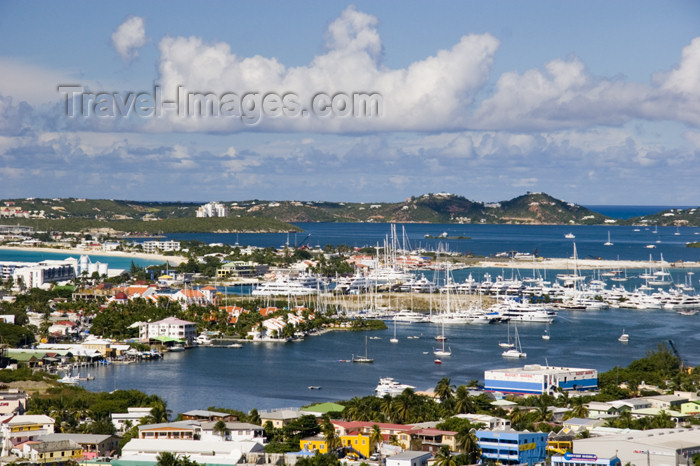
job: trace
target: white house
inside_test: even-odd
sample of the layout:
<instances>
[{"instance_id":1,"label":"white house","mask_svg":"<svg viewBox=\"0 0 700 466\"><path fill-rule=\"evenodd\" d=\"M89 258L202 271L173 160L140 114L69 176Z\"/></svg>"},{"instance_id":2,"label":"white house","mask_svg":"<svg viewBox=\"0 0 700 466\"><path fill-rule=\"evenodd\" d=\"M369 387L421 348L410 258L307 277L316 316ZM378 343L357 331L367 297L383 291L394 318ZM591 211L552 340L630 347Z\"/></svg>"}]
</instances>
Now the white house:
<instances>
[{"instance_id":1,"label":"white house","mask_svg":"<svg viewBox=\"0 0 700 466\"><path fill-rule=\"evenodd\" d=\"M165 337L173 338L181 340L185 340L190 344L197 335L197 329L195 323L172 317L167 318L156 322L146 322L140 324L139 335L140 342L148 342L150 338Z\"/></svg>"},{"instance_id":2,"label":"white house","mask_svg":"<svg viewBox=\"0 0 700 466\"><path fill-rule=\"evenodd\" d=\"M222 437L220 433L215 431L214 428L218 421L207 421L200 423L201 430L200 433L202 441L232 441L236 442L247 441L251 441L263 444L265 443L264 430L261 426L247 423L237 422L226 422L226 428L229 433Z\"/></svg>"},{"instance_id":3,"label":"white house","mask_svg":"<svg viewBox=\"0 0 700 466\"><path fill-rule=\"evenodd\" d=\"M254 452L261 452L265 449L260 443L252 441L230 442L217 441L164 439L153 440L149 439L132 439L123 447L120 461L127 465L131 462L148 462L155 464L160 453L171 452L177 457L188 456L190 460L194 461L200 464L210 464L215 460L216 465L236 465L244 455Z\"/></svg>"},{"instance_id":4,"label":"white house","mask_svg":"<svg viewBox=\"0 0 700 466\"><path fill-rule=\"evenodd\" d=\"M111 420L118 432L124 432L128 425L135 426L139 425L142 418L150 415L152 407L127 407L127 413L111 413Z\"/></svg>"},{"instance_id":5,"label":"white house","mask_svg":"<svg viewBox=\"0 0 700 466\"><path fill-rule=\"evenodd\" d=\"M0 417L0 433L2 436L2 443L3 447L9 444L13 446L33 439L40 436L54 433L55 420L49 416L43 415L9 415Z\"/></svg>"}]
</instances>

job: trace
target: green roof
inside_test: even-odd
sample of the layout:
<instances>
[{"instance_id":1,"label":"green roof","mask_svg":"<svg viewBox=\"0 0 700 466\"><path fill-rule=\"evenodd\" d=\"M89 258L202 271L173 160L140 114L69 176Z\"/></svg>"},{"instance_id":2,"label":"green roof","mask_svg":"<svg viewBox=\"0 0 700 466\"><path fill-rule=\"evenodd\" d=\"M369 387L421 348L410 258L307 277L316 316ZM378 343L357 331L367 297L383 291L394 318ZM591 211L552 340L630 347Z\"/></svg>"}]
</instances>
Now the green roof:
<instances>
[{"instance_id":1,"label":"green roof","mask_svg":"<svg viewBox=\"0 0 700 466\"><path fill-rule=\"evenodd\" d=\"M326 403L315 404L303 409L303 411L317 412L321 413L342 412L345 407L339 404L330 402L324 402Z\"/></svg>"}]
</instances>

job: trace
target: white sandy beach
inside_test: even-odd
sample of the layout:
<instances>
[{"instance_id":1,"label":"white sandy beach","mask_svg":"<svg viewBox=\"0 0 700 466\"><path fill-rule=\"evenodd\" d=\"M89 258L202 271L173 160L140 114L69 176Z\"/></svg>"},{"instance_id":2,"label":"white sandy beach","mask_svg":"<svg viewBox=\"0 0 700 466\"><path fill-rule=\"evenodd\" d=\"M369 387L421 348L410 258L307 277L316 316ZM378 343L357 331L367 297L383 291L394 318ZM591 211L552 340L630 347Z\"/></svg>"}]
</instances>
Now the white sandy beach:
<instances>
[{"instance_id":1,"label":"white sandy beach","mask_svg":"<svg viewBox=\"0 0 700 466\"><path fill-rule=\"evenodd\" d=\"M535 261L518 260L514 261L506 260L485 260L478 263L477 267L512 268L530 269L534 268L547 269L572 270L575 266L579 269L603 269L624 268L637 269L652 268L662 266L676 268L693 268L700 267L700 262L692 262L644 261L620 260L578 259L575 261L570 258L542 258Z\"/></svg>"},{"instance_id":2,"label":"white sandy beach","mask_svg":"<svg viewBox=\"0 0 700 466\"><path fill-rule=\"evenodd\" d=\"M155 261L158 262L167 262L173 265L177 265L188 260L178 256L167 256L159 254L151 254L139 252L108 251L79 249L73 248L30 247L10 246L0 246L0 250L34 251L38 252L63 253L73 255L104 256L110 256L128 258L135 258Z\"/></svg>"}]
</instances>

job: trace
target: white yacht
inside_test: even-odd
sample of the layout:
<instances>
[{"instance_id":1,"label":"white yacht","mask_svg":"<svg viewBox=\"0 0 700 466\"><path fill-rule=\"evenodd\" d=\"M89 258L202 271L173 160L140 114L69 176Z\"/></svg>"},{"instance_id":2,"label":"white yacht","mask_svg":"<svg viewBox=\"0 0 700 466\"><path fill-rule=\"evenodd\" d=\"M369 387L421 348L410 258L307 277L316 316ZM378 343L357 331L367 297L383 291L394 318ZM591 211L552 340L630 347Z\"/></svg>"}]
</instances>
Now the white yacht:
<instances>
[{"instance_id":1,"label":"white yacht","mask_svg":"<svg viewBox=\"0 0 700 466\"><path fill-rule=\"evenodd\" d=\"M380 378L379 383L375 389L375 393L377 397L382 397L386 395L395 396L400 395L404 390L409 389L415 389L415 387L410 385L405 384L401 384L392 378L388 377Z\"/></svg>"},{"instance_id":2,"label":"white yacht","mask_svg":"<svg viewBox=\"0 0 700 466\"><path fill-rule=\"evenodd\" d=\"M263 283L254 289L251 294L254 296L303 296L315 294L320 290L325 289L325 284L321 278L308 274L302 274L295 277L287 275L283 275L272 281L268 281Z\"/></svg>"},{"instance_id":3,"label":"white yacht","mask_svg":"<svg viewBox=\"0 0 700 466\"><path fill-rule=\"evenodd\" d=\"M423 313L417 312L407 309L402 309L394 314L391 320L401 323L424 323L429 322L429 316Z\"/></svg>"}]
</instances>

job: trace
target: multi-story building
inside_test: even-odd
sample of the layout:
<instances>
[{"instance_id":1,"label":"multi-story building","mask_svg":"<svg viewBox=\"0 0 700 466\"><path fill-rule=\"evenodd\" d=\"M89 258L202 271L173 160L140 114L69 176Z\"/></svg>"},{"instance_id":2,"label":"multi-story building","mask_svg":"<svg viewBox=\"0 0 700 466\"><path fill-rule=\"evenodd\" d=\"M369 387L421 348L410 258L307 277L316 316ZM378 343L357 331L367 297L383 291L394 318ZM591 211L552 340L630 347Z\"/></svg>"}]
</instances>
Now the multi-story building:
<instances>
[{"instance_id":1,"label":"multi-story building","mask_svg":"<svg viewBox=\"0 0 700 466\"><path fill-rule=\"evenodd\" d=\"M196 217L228 217L228 208L224 205L220 203L216 202L210 202L206 204L199 207L196 212Z\"/></svg>"},{"instance_id":2,"label":"multi-story building","mask_svg":"<svg viewBox=\"0 0 700 466\"><path fill-rule=\"evenodd\" d=\"M171 240L169 241L164 241L153 240L149 241L144 241L141 245L144 252L149 253L162 252L179 251L181 248L180 242Z\"/></svg>"},{"instance_id":3,"label":"multi-story building","mask_svg":"<svg viewBox=\"0 0 700 466\"><path fill-rule=\"evenodd\" d=\"M485 390L519 394L535 394L554 393L557 389L582 391L597 389L597 373L596 369L573 368L549 366L544 366L537 364L533 364L518 368L488 370L484 372Z\"/></svg>"},{"instance_id":4,"label":"multi-story building","mask_svg":"<svg viewBox=\"0 0 700 466\"><path fill-rule=\"evenodd\" d=\"M496 431L478 430L476 435L483 460L502 464L533 465L544 461L547 455L546 450L548 437L548 433L530 432L523 432L511 430Z\"/></svg>"},{"instance_id":5,"label":"multi-story building","mask_svg":"<svg viewBox=\"0 0 700 466\"><path fill-rule=\"evenodd\" d=\"M186 341L191 344L197 335L197 328L194 322L185 321L174 317L170 317L156 322L140 322L139 337L140 342L148 342L150 338L163 337L167 337Z\"/></svg>"}]
</instances>

